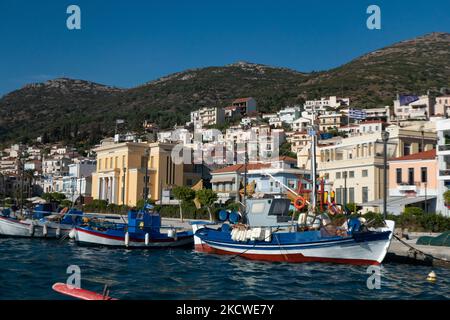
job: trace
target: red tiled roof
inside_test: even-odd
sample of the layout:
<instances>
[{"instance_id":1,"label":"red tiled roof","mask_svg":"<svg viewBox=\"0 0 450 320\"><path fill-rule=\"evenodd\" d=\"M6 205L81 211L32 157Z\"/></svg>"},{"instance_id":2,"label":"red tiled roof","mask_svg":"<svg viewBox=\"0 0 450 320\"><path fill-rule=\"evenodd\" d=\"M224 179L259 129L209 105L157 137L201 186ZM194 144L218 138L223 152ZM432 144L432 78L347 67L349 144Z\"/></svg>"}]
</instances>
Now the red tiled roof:
<instances>
[{"instance_id":1,"label":"red tiled roof","mask_svg":"<svg viewBox=\"0 0 450 320\"><path fill-rule=\"evenodd\" d=\"M217 173L238 172L244 172L245 169L244 164L235 164L237 165L233 165L218 169L212 172L213 173ZM247 164L247 170L258 170L264 168L269 168L271 167L271 163L251 163ZM295 159L291 157L286 156L282 156L277 159L272 161L277 161L292 162L297 163L297 159Z\"/></svg>"},{"instance_id":2,"label":"red tiled roof","mask_svg":"<svg viewBox=\"0 0 450 320\"><path fill-rule=\"evenodd\" d=\"M287 162L293 162L297 163L297 159L287 156L280 156L279 159L280 160Z\"/></svg>"},{"instance_id":3,"label":"red tiled roof","mask_svg":"<svg viewBox=\"0 0 450 320\"><path fill-rule=\"evenodd\" d=\"M241 103L249 101L249 100L253 98L249 97L247 98L239 98L234 100L233 103Z\"/></svg>"},{"instance_id":4,"label":"red tiled roof","mask_svg":"<svg viewBox=\"0 0 450 320\"><path fill-rule=\"evenodd\" d=\"M389 159L389 161L393 161L412 160L431 160L436 158L436 151L437 150L434 149L430 150L405 156L394 158Z\"/></svg>"},{"instance_id":5,"label":"red tiled roof","mask_svg":"<svg viewBox=\"0 0 450 320\"><path fill-rule=\"evenodd\" d=\"M213 173L218 173L237 172L244 172L245 168L244 164L235 164L237 165L233 165L218 169L212 172ZM255 163L251 164L247 164L247 170L256 170L264 168L269 168L272 164Z\"/></svg>"},{"instance_id":6,"label":"red tiled roof","mask_svg":"<svg viewBox=\"0 0 450 320\"><path fill-rule=\"evenodd\" d=\"M381 123L385 123L385 121L379 120L366 120L368 121L364 121L359 124L368 124Z\"/></svg>"}]
</instances>

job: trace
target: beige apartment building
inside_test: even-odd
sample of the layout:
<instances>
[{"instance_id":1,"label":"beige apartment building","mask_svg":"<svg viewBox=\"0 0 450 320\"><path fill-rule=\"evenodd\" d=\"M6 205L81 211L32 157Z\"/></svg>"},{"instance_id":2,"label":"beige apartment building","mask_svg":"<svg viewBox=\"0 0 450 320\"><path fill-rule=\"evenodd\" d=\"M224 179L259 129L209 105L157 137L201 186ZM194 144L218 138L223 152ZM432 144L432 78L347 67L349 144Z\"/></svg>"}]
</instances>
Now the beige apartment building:
<instances>
[{"instance_id":1,"label":"beige apartment building","mask_svg":"<svg viewBox=\"0 0 450 320\"><path fill-rule=\"evenodd\" d=\"M361 204L382 198L384 189L383 180L383 144L380 131L338 140L334 144L318 146L317 151L318 174L327 180L327 188L336 192L336 198L338 203L348 202L355 202ZM436 133L429 131L423 133L411 129L394 126L390 126L386 129L390 134L388 145L388 158L398 157L416 153L419 149L429 150L434 149L437 140ZM298 155L298 167L310 168L310 161L309 148L304 148ZM377 210L377 208L366 208L370 210Z\"/></svg>"},{"instance_id":2,"label":"beige apartment building","mask_svg":"<svg viewBox=\"0 0 450 320\"><path fill-rule=\"evenodd\" d=\"M172 161L171 154L174 144L150 143L126 142L120 143L110 143L102 145L94 150L97 154L97 170L92 176L92 194L94 199L106 200L110 203L119 204L125 204L129 206L135 206L140 199L143 199L144 195L146 164L147 166L149 197L154 200L159 200L162 194L162 190L169 187L177 185L183 185L183 164L176 164Z\"/></svg>"}]
</instances>

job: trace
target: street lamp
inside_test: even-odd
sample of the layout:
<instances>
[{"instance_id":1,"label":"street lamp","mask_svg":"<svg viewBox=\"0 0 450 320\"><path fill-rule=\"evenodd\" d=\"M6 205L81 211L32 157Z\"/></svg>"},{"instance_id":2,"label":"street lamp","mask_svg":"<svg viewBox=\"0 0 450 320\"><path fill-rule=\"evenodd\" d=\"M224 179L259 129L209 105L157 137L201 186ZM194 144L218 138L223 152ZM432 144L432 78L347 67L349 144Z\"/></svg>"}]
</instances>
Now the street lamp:
<instances>
[{"instance_id":1,"label":"street lamp","mask_svg":"<svg viewBox=\"0 0 450 320\"><path fill-rule=\"evenodd\" d=\"M383 143L383 161L384 159L383 166L383 215L385 220L387 217L387 194L388 190L387 181L387 171L388 167L387 162L387 143L389 139L389 132L388 132L384 129L381 133L381 135Z\"/></svg>"}]
</instances>

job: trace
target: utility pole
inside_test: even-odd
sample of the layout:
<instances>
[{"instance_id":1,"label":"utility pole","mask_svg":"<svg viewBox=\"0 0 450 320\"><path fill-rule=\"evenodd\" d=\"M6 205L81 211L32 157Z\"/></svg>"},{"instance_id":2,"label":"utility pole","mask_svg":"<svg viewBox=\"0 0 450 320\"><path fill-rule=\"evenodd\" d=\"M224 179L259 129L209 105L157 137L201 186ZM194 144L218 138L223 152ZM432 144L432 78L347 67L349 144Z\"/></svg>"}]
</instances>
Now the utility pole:
<instances>
[{"instance_id":1,"label":"utility pole","mask_svg":"<svg viewBox=\"0 0 450 320\"><path fill-rule=\"evenodd\" d=\"M244 210L246 210L247 206L246 207L247 193L247 170L248 158L247 147L248 143L246 140L244 144L245 145L244 160L244 197L243 202L244 206Z\"/></svg>"},{"instance_id":2,"label":"utility pole","mask_svg":"<svg viewBox=\"0 0 450 320\"><path fill-rule=\"evenodd\" d=\"M387 132L384 128L381 134L383 143L383 161L384 159L383 166L383 215L385 220L387 217L387 195L388 191L387 180L387 171L388 167L387 162L387 143L389 139L389 132Z\"/></svg>"},{"instance_id":3,"label":"utility pole","mask_svg":"<svg viewBox=\"0 0 450 320\"><path fill-rule=\"evenodd\" d=\"M21 180L20 185L21 183L20 194L20 210L21 214L23 214L23 210L24 196L23 192L24 176L24 156L22 152L19 157L19 165L21 172Z\"/></svg>"},{"instance_id":4,"label":"utility pole","mask_svg":"<svg viewBox=\"0 0 450 320\"><path fill-rule=\"evenodd\" d=\"M345 171L343 172L344 176L344 194L343 201L344 203L343 204L345 208L347 205L347 171Z\"/></svg>"},{"instance_id":5,"label":"utility pole","mask_svg":"<svg viewBox=\"0 0 450 320\"><path fill-rule=\"evenodd\" d=\"M317 137L316 114L315 104L312 107L313 118L312 121L312 126L310 130L311 140L311 177L312 183L311 204L311 212L315 213L317 198L317 164L316 157Z\"/></svg>"},{"instance_id":6,"label":"utility pole","mask_svg":"<svg viewBox=\"0 0 450 320\"><path fill-rule=\"evenodd\" d=\"M122 205L125 205L125 190L126 174L126 169L127 171L126 167L123 167L123 171L122 184Z\"/></svg>"}]
</instances>

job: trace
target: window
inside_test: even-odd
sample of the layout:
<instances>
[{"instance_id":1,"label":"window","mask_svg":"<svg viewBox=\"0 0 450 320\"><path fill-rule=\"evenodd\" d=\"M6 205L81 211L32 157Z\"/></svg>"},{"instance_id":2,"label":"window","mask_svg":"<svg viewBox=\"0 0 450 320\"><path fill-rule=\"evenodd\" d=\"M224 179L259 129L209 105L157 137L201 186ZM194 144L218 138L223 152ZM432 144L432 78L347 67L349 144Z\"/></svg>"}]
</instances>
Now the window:
<instances>
[{"instance_id":1,"label":"window","mask_svg":"<svg viewBox=\"0 0 450 320\"><path fill-rule=\"evenodd\" d=\"M355 171L349 171L349 178L354 178L355 177L354 172Z\"/></svg>"},{"instance_id":2,"label":"window","mask_svg":"<svg viewBox=\"0 0 450 320\"><path fill-rule=\"evenodd\" d=\"M341 204L342 204L342 188L336 188L335 199L336 203Z\"/></svg>"},{"instance_id":3,"label":"window","mask_svg":"<svg viewBox=\"0 0 450 320\"><path fill-rule=\"evenodd\" d=\"M368 187L362 187L362 201L363 203L368 202Z\"/></svg>"},{"instance_id":4,"label":"window","mask_svg":"<svg viewBox=\"0 0 450 320\"><path fill-rule=\"evenodd\" d=\"M427 167L422 167L421 170L421 181L422 183L426 183L428 182L427 175L428 177L427 172Z\"/></svg>"},{"instance_id":5,"label":"window","mask_svg":"<svg viewBox=\"0 0 450 320\"><path fill-rule=\"evenodd\" d=\"M340 179L341 177L341 173L340 172L336 172L336 179Z\"/></svg>"},{"instance_id":6,"label":"window","mask_svg":"<svg viewBox=\"0 0 450 320\"><path fill-rule=\"evenodd\" d=\"M368 170L362 170L362 177L368 177Z\"/></svg>"},{"instance_id":7,"label":"window","mask_svg":"<svg viewBox=\"0 0 450 320\"><path fill-rule=\"evenodd\" d=\"M410 185L414 185L414 168L408 168L408 184Z\"/></svg>"},{"instance_id":8,"label":"window","mask_svg":"<svg viewBox=\"0 0 450 320\"><path fill-rule=\"evenodd\" d=\"M397 168L396 171L396 180L397 184L401 184L402 182L402 170L401 168Z\"/></svg>"},{"instance_id":9,"label":"window","mask_svg":"<svg viewBox=\"0 0 450 320\"><path fill-rule=\"evenodd\" d=\"M296 180L288 180L288 187L294 189L296 188Z\"/></svg>"},{"instance_id":10,"label":"window","mask_svg":"<svg viewBox=\"0 0 450 320\"><path fill-rule=\"evenodd\" d=\"M348 203L354 203L355 201L354 192L354 188L352 187L348 189L349 195Z\"/></svg>"},{"instance_id":11,"label":"window","mask_svg":"<svg viewBox=\"0 0 450 320\"><path fill-rule=\"evenodd\" d=\"M406 156L411 154L411 143L404 143L403 150L403 156Z\"/></svg>"}]
</instances>

